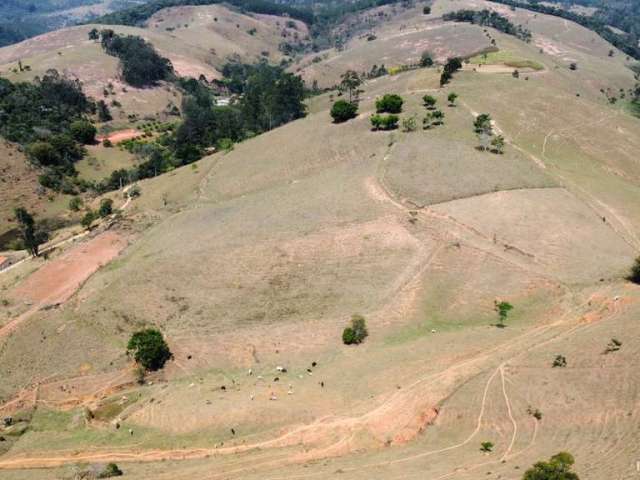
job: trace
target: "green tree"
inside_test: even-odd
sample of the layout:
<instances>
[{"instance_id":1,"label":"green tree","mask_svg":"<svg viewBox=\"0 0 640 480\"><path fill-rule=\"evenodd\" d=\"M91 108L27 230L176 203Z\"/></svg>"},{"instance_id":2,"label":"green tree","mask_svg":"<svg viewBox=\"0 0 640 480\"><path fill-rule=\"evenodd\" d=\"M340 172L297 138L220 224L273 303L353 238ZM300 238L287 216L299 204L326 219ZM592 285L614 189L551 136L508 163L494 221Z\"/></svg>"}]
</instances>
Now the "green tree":
<instances>
[{"instance_id":1,"label":"green tree","mask_svg":"<svg viewBox=\"0 0 640 480\"><path fill-rule=\"evenodd\" d=\"M422 99L425 107L430 110L434 109L437 102L436 98L430 95L424 95Z\"/></svg>"},{"instance_id":2,"label":"green tree","mask_svg":"<svg viewBox=\"0 0 640 480\"><path fill-rule=\"evenodd\" d=\"M524 473L523 480L579 480L578 475L571 470L575 462L572 455L566 452L561 452L549 458L549 461L542 461L538 462Z\"/></svg>"},{"instance_id":3,"label":"green tree","mask_svg":"<svg viewBox=\"0 0 640 480\"><path fill-rule=\"evenodd\" d=\"M81 223L83 227L87 230L91 230L93 222L95 221L96 217L96 213L92 211L88 211L84 216L82 219Z\"/></svg>"},{"instance_id":4,"label":"green tree","mask_svg":"<svg viewBox=\"0 0 640 480\"><path fill-rule=\"evenodd\" d=\"M506 327L505 322L507 320L508 314L514 307L509 303L504 301L498 302L496 301L495 305L495 309L498 313L499 321L498 326L502 328Z\"/></svg>"},{"instance_id":5,"label":"green tree","mask_svg":"<svg viewBox=\"0 0 640 480\"><path fill-rule=\"evenodd\" d=\"M356 117L358 108L354 103L351 103L344 100L337 100L333 105L330 113L335 123L342 123Z\"/></svg>"},{"instance_id":6,"label":"green tree","mask_svg":"<svg viewBox=\"0 0 640 480\"><path fill-rule=\"evenodd\" d=\"M423 9L423 14L425 15L429 15L431 12L431 7L429 6L424 6Z\"/></svg>"},{"instance_id":7,"label":"green tree","mask_svg":"<svg viewBox=\"0 0 640 480\"><path fill-rule=\"evenodd\" d=\"M494 445L493 443L489 441L486 441L481 443L481 446L480 450L486 453L488 453L492 451L494 447Z\"/></svg>"},{"instance_id":8,"label":"green tree","mask_svg":"<svg viewBox=\"0 0 640 480\"><path fill-rule=\"evenodd\" d=\"M483 133L492 134L492 120L490 114L481 114L476 117L474 124L474 128L476 133Z\"/></svg>"},{"instance_id":9,"label":"green tree","mask_svg":"<svg viewBox=\"0 0 640 480\"><path fill-rule=\"evenodd\" d=\"M127 352L133 355L136 362L148 370L155 371L161 369L164 365L172 356L171 352L161 333L157 330L153 329L147 329L134 333L130 339L127 346Z\"/></svg>"},{"instance_id":10,"label":"green tree","mask_svg":"<svg viewBox=\"0 0 640 480\"><path fill-rule=\"evenodd\" d=\"M85 120L78 120L71 123L70 127L70 131L73 138L78 142L82 144L91 144L95 143L95 138L97 131L95 126L91 123Z\"/></svg>"},{"instance_id":11,"label":"green tree","mask_svg":"<svg viewBox=\"0 0 640 480\"><path fill-rule=\"evenodd\" d=\"M94 41L99 39L99 33L97 29L95 28L94 28L89 31L88 36L89 39Z\"/></svg>"},{"instance_id":12,"label":"green tree","mask_svg":"<svg viewBox=\"0 0 640 480\"><path fill-rule=\"evenodd\" d=\"M97 112L98 118L101 122L106 122L112 120L113 118L106 103L105 104L104 100L99 100L96 105Z\"/></svg>"},{"instance_id":13,"label":"green tree","mask_svg":"<svg viewBox=\"0 0 640 480\"><path fill-rule=\"evenodd\" d=\"M37 141L29 145L26 150L27 155L31 160L33 162L43 166L56 165L59 161L58 153L51 143L43 141Z\"/></svg>"},{"instance_id":14,"label":"green tree","mask_svg":"<svg viewBox=\"0 0 640 480\"><path fill-rule=\"evenodd\" d=\"M99 216L103 218L107 217L113 213L113 200L109 198L106 198L101 200L100 206L98 212Z\"/></svg>"},{"instance_id":15,"label":"green tree","mask_svg":"<svg viewBox=\"0 0 640 480\"><path fill-rule=\"evenodd\" d=\"M630 273L628 277L628 280L632 282L640 285L640 257L637 257L632 267L631 268Z\"/></svg>"},{"instance_id":16,"label":"green tree","mask_svg":"<svg viewBox=\"0 0 640 480\"><path fill-rule=\"evenodd\" d=\"M444 123L444 119L445 115L441 110L436 110L432 112L431 113L431 117L432 115L434 125L441 125Z\"/></svg>"},{"instance_id":17,"label":"green tree","mask_svg":"<svg viewBox=\"0 0 640 480\"><path fill-rule=\"evenodd\" d=\"M353 102L353 94L359 87L363 82L358 73L352 70L347 70L341 77L340 86L340 90L349 92L349 103Z\"/></svg>"},{"instance_id":18,"label":"green tree","mask_svg":"<svg viewBox=\"0 0 640 480\"><path fill-rule=\"evenodd\" d=\"M448 94L448 101L450 106L455 106L458 96L456 93L452 92Z\"/></svg>"},{"instance_id":19,"label":"green tree","mask_svg":"<svg viewBox=\"0 0 640 480\"><path fill-rule=\"evenodd\" d=\"M37 257L39 254L39 247L48 240L48 235L46 231L37 228L34 218L26 209L19 207L14 210L15 218L18 223L18 227L23 244L32 256Z\"/></svg>"},{"instance_id":20,"label":"green tree","mask_svg":"<svg viewBox=\"0 0 640 480\"><path fill-rule=\"evenodd\" d=\"M356 344L361 344L368 335L368 331L366 325L366 321L364 317L358 314L354 314L351 319L351 325L345 328L342 335L343 343L347 345Z\"/></svg>"},{"instance_id":21,"label":"green tree","mask_svg":"<svg viewBox=\"0 0 640 480\"><path fill-rule=\"evenodd\" d=\"M388 113L397 114L402 111L403 99L399 95L395 94L385 94L384 96L376 100L376 113Z\"/></svg>"}]
</instances>

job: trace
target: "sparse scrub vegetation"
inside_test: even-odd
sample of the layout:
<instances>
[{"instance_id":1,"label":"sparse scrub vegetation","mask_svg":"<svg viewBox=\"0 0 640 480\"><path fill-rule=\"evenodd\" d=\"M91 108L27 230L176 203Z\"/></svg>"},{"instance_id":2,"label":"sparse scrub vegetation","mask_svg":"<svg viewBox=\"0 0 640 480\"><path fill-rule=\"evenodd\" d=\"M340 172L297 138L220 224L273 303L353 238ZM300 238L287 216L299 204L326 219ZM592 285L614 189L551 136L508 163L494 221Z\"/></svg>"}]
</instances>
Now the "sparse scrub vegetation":
<instances>
[{"instance_id":1,"label":"sparse scrub vegetation","mask_svg":"<svg viewBox=\"0 0 640 480\"><path fill-rule=\"evenodd\" d=\"M493 442L487 441L483 442L481 444L480 450L485 453L489 453L493 451L494 446Z\"/></svg>"},{"instance_id":2,"label":"sparse scrub vegetation","mask_svg":"<svg viewBox=\"0 0 640 480\"><path fill-rule=\"evenodd\" d=\"M119 468L117 464L113 463L108 463L105 467L98 475L98 478L110 478L124 475L123 474L123 471Z\"/></svg>"},{"instance_id":3,"label":"sparse scrub vegetation","mask_svg":"<svg viewBox=\"0 0 640 480\"><path fill-rule=\"evenodd\" d=\"M621 341L615 338L612 338L609 343L608 343L604 352L606 354L613 353L618 351L621 349L622 343Z\"/></svg>"},{"instance_id":4,"label":"sparse scrub vegetation","mask_svg":"<svg viewBox=\"0 0 640 480\"><path fill-rule=\"evenodd\" d=\"M565 356L561 355L557 355L554 360L552 366L554 368L563 368L567 366L567 361Z\"/></svg>"}]
</instances>

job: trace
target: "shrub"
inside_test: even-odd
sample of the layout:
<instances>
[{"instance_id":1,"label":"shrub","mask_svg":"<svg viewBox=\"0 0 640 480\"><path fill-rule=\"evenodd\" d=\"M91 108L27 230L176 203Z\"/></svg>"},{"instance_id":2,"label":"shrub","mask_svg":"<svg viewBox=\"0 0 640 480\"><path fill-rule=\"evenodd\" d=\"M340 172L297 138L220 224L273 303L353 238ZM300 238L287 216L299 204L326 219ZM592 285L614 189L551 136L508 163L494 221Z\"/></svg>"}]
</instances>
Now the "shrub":
<instances>
[{"instance_id":1,"label":"shrub","mask_svg":"<svg viewBox=\"0 0 640 480\"><path fill-rule=\"evenodd\" d=\"M408 132L412 132L416 130L417 126L417 124L415 116L410 116L412 117L404 118L402 122L403 131Z\"/></svg>"},{"instance_id":2,"label":"shrub","mask_svg":"<svg viewBox=\"0 0 640 480\"><path fill-rule=\"evenodd\" d=\"M98 474L98 478L109 478L118 476L122 476L123 474L122 470L114 463L109 463L104 469L103 471Z\"/></svg>"},{"instance_id":3,"label":"shrub","mask_svg":"<svg viewBox=\"0 0 640 480\"><path fill-rule=\"evenodd\" d=\"M423 14L425 15L429 15L431 12L431 8L430 6L427 6L423 7Z\"/></svg>"},{"instance_id":4,"label":"shrub","mask_svg":"<svg viewBox=\"0 0 640 480\"><path fill-rule=\"evenodd\" d=\"M393 94L385 94L384 96L376 100L376 113L389 113L396 114L402 112L403 99L399 95Z\"/></svg>"},{"instance_id":5,"label":"shrub","mask_svg":"<svg viewBox=\"0 0 640 480\"><path fill-rule=\"evenodd\" d=\"M161 334L158 330L152 329L146 329L133 334L127 345L127 353L133 353L135 361L146 369L153 371L161 369L164 365L172 356L169 348Z\"/></svg>"},{"instance_id":6,"label":"shrub","mask_svg":"<svg viewBox=\"0 0 640 480\"><path fill-rule=\"evenodd\" d=\"M620 350L621 346L622 346L622 342L617 339L613 338L612 338L610 342L608 343L604 353L606 354L615 352L619 350Z\"/></svg>"},{"instance_id":7,"label":"shrub","mask_svg":"<svg viewBox=\"0 0 640 480\"><path fill-rule=\"evenodd\" d=\"M456 101L458 97L458 96L456 93L452 92L448 95L448 101L450 106L455 106Z\"/></svg>"},{"instance_id":8,"label":"shrub","mask_svg":"<svg viewBox=\"0 0 640 480\"><path fill-rule=\"evenodd\" d=\"M476 133L483 133L492 134L492 120L490 114L481 114L476 117L474 124L474 129Z\"/></svg>"},{"instance_id":9,"label":"shrub","mask_svg":"<svg viewBox=\"0 0 640 480\"><path fill-rule=\"evenodd\" d=\"M434 62L429 52L426 51L422 53L420 62L420 66L423 67L430 67L434 65Z\"/></svg>"},{"instance_id":10,"label":"shrub","mask_svg":"<svg viewBox=\"0 0 640 480\"><path fill-rule=\"evenodd\" d=\"M71 123L70 127L70 131L73 138L78 142L82 144L91 144L95 143L95 136L97 132L96 127L91 123L85 120L78 120Z\"/></svg>"},{"instance_id":11,"label":"shrub","mask_svg":"<svg viewBox=\"0 0 640 480\"><path fill-rule=\"evenodd\" d=\"M492 442L486 441L481 443L481 447L480 450L487 453L491 452L493 449L494 445Z\"/></svg>"},{"instance_id":12,"label":"shrub","mask_svg":"<svg viewBox=\"0 0 640 480\"><path fill-rule=\"evenodd\" d=\"M553 368L563 368L567 366L567 361L565 356L561 355L557 355L554 360L553 364L552 365Z\"/></svg>"},{"instance_id":13,"label":"shrub","mask_svg":"<svg viewBox=\"0 0 640 480\"><path fill-rule=\"evenodd\" d=\"M436 98L430 95L426 95L421 99L423 99L423 103L426 108L430 110L434 108L437 102Z\"/></svg>"},{"instance_id":14,"label":"shrub","mask_svg":"<svg viewBox=\"0 0 640 480\"><path fill-rule=\"evenodd\" d=\"M69 205L69 209L75 212L79 211L83 204L83 200L79 197L75 196L76 197L71 198L68 205Z\"/></svg>"},{"instance_id":15,"label":"shrub","mask_svg":"<svg viewBox=\"0 0 640 480\"><path fill-rule=\"evenodd\" d=\"M524 473L523 480L579 480L578 475L571 470L575 462L572 455L566 452L561 452L551 457L548 462L542 461L538 462Z\"/></svg>"},{"instance_id":16,"label":"shrub","mask_svg":"<svg viewBox=\"0 0 640 480\"><path fill-rule=\"evenodd\" d=\"M106 148L110 148L113 147L113 143L107 137L103 142L103 146Z\"/></svg>"},{"instance_id":17,"label":"shrub","mask_svg":"<svg viewBox=\"0 0 640 480\"><path fill-rule=\"evenodd\" d=\"M98 212L99 216L103 218L107 217L113 213L113 200L108 198L106 198L101 200L100 206Z\"/></svg>"},{"instance_id":18,"label":"shrub","mask_svg":"<svg viewBox=\"0 0 640 480\"><path fill-rule=\"evenodd\" d=\"M351 325L344 329L342 337L343 343L347 345L358 344L362 343L368 335L365 318L358 314L354 314L351 319Z\"/></svg>"},{"instance_id":19,"label":"shrub","mask_svg":"<svg viewBox=\"0 0 640 480\"><path fill-rule=\"evenodd\" d=\"M344 100L338 100L332 106L330 114L333 119L334 123L342 123L356 117L358 108L354 103L348 102Z\"/></svg>"},{"instance_id":20,"label":"shrub","mask_svg":"<svg viewBox=\"0 0 640 480\"><path fill-rule=\"evenodd\" d=\"M370 117L371 124L374 130L392 130L398 127L397 126L400 118L396 115L383 115L375 114Z\"/></svg>"},{"instance_id":21,"label":"shrub","mask_svg":"<svg viewBox=\"0 0 640 480\"><path fill-rule=\"evenodd\" d=\"M640 285L640 257L637 257L634 264L631 268L630 273L628 277L628 280L639 285Z\"/></svg>"}]
</instances>

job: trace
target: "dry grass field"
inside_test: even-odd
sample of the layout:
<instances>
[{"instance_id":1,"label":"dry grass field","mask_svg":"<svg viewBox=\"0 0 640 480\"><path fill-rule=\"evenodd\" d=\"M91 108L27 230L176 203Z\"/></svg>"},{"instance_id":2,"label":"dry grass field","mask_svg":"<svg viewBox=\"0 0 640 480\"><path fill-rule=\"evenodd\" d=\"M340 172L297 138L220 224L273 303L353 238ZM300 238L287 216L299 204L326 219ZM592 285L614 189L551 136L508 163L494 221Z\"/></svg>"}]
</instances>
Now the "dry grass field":
<instances>
[{"instance_id":1,"label":"dry grass field","mask_svg":"<svg viewBox=\"0 0 640 480\"><path fill-rule=\"evenodd\" d=\"M122 220L107 231L101 228L42 260L27 262L0 277L0 361L0 417L14 415L17 425L0 431L0 473L9 480L63 479L115 460L129 479L281 479L520 479L527 467L564 449L574 454L580 479L633 478L640 453L640 387L635 360L640 352L640 288L624 279L640 248L640 122L599 92L633 86L633 75L621 54L607 57L609 46L582 27L557 19L474 0L436 0L431 17L466 6L495 8L533 30L531 45L490 30L500 52L489 62L507 69L484 72L466 66L441 90L437 68L410 71L365 82L357 118L339 126L330 122L331 93L310 99L308 116L165 175L140 182L141 196L123 205L121 192L112 194L123 208ZM305 77L332 84L345 68L365 69L372 63L408 62L428 46L470 55L486 47L483 28L422 18L420 5L378 28L374 42L359 39L302 70ZM150 325L163 331L175 358L139 386L125 348L131 332ZM417 115L417 131L371 132L369 119L377 96L395 92L404 98L402 118ZM170 24L175 36L188 43L190 29L208 29L199 9L184 9L174 16L159 12L145 32L158 36ZM472 120L479 113L489 113L506 142L504 155L479 150ZM356 312L366 317L370 336L359 346L343 346L341 332ZM444 125L422 130L422 95L433 94L445 115ZM513 59L534 62L543 68L512 77ZM497 327L496 301L513 304L504 328ZM613 337L623 342L619 351L604 353ZM456 107L447 106L446 96L453 91L460 95ZM567 367L552 368L556 355L566 356ZM490 454L479 449L486 440L495 444Z\"/></svg>"}]
</instances>

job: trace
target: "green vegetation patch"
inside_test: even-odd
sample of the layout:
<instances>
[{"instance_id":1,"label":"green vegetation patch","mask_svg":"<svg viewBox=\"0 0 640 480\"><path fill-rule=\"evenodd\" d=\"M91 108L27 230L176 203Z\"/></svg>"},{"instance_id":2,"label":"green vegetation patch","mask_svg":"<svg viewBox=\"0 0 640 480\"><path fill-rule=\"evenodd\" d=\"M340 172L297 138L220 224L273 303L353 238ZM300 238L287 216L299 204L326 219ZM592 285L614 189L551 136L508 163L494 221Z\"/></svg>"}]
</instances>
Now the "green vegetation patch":
<instances>
[{"instance_id":1,"label":"green vegetation patch","mask_svg":"<svg viewBox=\"0 0 640 480\"><path fill-rule=\"evenodd\" d=\"M538 71L543 70L544 66L541 64L532 60L520 58L512 52L500 50L496 52L490 52L475 56L469 59L470 64L485 65L504 65L519 69L529 68Z\"/></svg>"}]
</instances>

